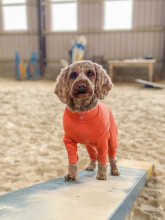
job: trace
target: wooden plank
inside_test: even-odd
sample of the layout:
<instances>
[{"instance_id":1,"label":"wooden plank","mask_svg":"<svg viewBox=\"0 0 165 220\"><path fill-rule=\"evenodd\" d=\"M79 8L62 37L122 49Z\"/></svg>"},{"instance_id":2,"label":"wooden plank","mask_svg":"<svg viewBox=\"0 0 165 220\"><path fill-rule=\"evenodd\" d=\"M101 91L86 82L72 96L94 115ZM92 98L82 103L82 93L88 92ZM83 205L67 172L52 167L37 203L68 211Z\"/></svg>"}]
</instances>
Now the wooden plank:
<instances>
[{"instance_id":1,"label":"wooden plank","mask_svg":"<svg viewBox=\"0 0 165 220\"><path fill-rule=\"evenodd\" d=\"M165 86L160 84L151 82L145 80L139 79L134 80L138 83L144 84L146 88L154 88L161 89L165 89Z\"/></svg>"},{"instance_id":2,"label":"wooden plank","mask_svg":"<svg viewBox=\"0 0 165 220\"><path fill-rule=\"evenodd\" d=\"M63 177L55 179L29 187L0 196L0 220L6 220L10 219L15 220L27 220L31 219L50 220L54 219L59 220L64 219L73 220L96 219L101 220L99 219L121 220L125 218L133 203L136 199L142 188L151 174L151 170L153 169L153 164L147 162L129 161L123 160L119 162L119 169L122 175L118 176L108 176L108 180L104 181L99 181L95 179L97 171L89 172L91 171L79 171L79 180L74 182L65 182Z\"/></svg>"},{"instance_id":3,"label":"wooden plank","mask_svg":"<svg viewBox=\"0 0 165 220\"><path fill-rule=\"evenodd\" d=\"M119 166L127 167L136 168L143 169L147 171L147 181L151 175L152 171L153 173L154 166L151 162L145 161L129 160L123 159L121 160L120 160L118 164L119 164Z\"/></svg>"}]
</instances>

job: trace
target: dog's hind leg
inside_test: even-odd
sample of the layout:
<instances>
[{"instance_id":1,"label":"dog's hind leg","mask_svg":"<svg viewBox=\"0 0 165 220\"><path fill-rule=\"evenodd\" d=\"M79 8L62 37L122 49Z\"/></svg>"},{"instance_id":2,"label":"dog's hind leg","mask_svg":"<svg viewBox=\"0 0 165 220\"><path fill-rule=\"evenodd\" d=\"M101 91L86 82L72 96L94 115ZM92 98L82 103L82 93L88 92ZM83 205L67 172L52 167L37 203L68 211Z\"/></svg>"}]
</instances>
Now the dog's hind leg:
<instances>
[{"instance_id":1,"label":"dog's hind leg","mask_svg":"<svg viewBox=\"0 0 165 220\"><path fill-rule=\"evenodd\" d=\"M110 133L110 137L108 141L108 151L109 161L111 169L111 175L115 176L119 176L120 174L120 173L117 167L117 161L115 157L116 156L117 140L117 128L115 123L114 118L112 118Z\"/></svg>"},{"instance_id":2,"label":"dog's hind leg","mask_svg":"<svg viewBox=\"0 0 165 220\"><path fill-rule=\"evenodd\" d=\"M90 157L90 161L91 160L87 167L86 166L86 170L90 171L94 171L96 167L97 155L98 154L97 151L97 147L91 144L87 144L89 145L86 145L87 150Z\"/></svg>"},{"instance_id":3,"label":"dog's hind leg","mask_svg":"<svg viewBox=\"0 0 165 220\"><path fill-rule=\"evenodd\" d=\"M117 167L117 162L116 158L109 158L110 165L111 169L111 175L115 176L119 176L120 174L120 173Z\"/></svg>"},{"instance_id":4,"label":"dog's hind leg","mask_svg":"<svg viewBox=\"0 0 165 220\"><path fill-rule=\"evenodd\" d=\"M117 140L115 145L111 143L115 143L115 142L112 142L112 140L110 141L109 139L109 141L108 145L109 143L108 153L110 166L111 170L110 171L111 175L115 176L119 176L120 174L120 173L117 167L117 159L115 158L116 152L116 147L113 147L117 145L117 144Z\"/></svg>"},{"instance_id":5,"label":"dog's hind leg","mask_svg":"<svg viewBox=\"0 0 165 220\"><path fill-rule=\"evenodd\" d=\"M96 167L96 161L90 161L90 162L86 168L87 171L94 171Z\"/></svg>"}]
</instances>

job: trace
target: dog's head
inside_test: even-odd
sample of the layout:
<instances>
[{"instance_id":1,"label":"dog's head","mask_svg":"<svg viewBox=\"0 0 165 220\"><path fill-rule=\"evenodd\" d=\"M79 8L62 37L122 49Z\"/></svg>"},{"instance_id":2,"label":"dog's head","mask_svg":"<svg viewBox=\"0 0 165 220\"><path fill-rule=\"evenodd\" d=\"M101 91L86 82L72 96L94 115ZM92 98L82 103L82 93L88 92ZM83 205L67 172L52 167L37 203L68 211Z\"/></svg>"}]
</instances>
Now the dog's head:
<instances>
[{"instance_id":1,"label":"dog's head","mask_svg":"<svg viewBox=\"0 0 165 220\"><path fill-rule=\"evenodd\" d=\"M62 69L60 74L57 80L56 88L55 89L55 93L59 98L62 102L68 105L71 101L72 99L72 103L77 101L80 103L81 101L85 102L85 100L100 99L104 99L104 98L112 88L112 83L110 78L107 74L105 70L99 65L90 61L80 61L72 64L66 68Z\"/></svg>"}]
</instances>

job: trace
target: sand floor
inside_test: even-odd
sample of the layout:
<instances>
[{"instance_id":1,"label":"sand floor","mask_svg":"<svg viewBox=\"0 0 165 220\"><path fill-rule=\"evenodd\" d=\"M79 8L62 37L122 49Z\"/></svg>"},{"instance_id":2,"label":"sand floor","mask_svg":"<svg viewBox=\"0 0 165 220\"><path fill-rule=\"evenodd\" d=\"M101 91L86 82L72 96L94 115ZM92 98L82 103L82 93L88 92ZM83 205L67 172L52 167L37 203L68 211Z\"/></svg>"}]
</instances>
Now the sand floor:
<instances>
[{"instance_id":1,"label":"sand floor","mask_svg":"<svg viewBox=\"0 0 165 220\"><path fill-rule=\"evenodd\" d=\"M23 81L21 82L12 80L0 79L0 195L5 193L64 175L67 169L67 154L62 141L63 135L62 116L65 107L53 93L55 84L53 81ZM144 160L150 161L155 164L155 170L151 178L138 198L126 220L161 220L165 219L165 90L156 90L143 88L139 85L131 84L117 84L108 96L104 101L111 109L116 119L119 134L118 141L118 149L117 158ZM79 165L80 169L84 169L89 160L85 147L79 145Z\"/></svg>"}]
</instances>

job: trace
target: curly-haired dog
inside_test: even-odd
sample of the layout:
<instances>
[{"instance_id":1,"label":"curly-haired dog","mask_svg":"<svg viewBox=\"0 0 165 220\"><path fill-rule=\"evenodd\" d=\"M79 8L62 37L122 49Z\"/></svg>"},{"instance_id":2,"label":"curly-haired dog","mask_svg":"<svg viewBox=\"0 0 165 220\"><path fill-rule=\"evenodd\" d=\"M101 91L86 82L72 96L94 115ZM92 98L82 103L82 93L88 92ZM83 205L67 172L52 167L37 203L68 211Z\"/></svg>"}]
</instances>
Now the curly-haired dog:
<instances>
[{"instance_id":1,"label":"curly-haired dog","mask_svg":"<svg viewBox=\"0 0 165 220\"><path fill-rule=\"evenodd\" d=\"M86 169L93 171L96 166L96 162L98 159L98 168L97 179L102 180L107 179L107 156L108 154L111 168L111 175L119 175L119 172L117 168L115 156L117 145L117 127L113 116L109 108L97 100L104 98L112 88L112 83L110 78L102 67L99 65L90 61L80 61L72 64L66 68L62 69L56 83L55 93L63 103L67 105L64 113L63 122L65 134L63 139L68 153L69 167L68 175L65 175L65 180L77 180L78 164L77 145L78 143L85 144L90 157L91 162Z\"/></svg>"}]
</instances>

